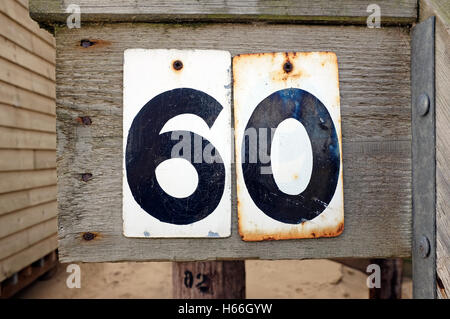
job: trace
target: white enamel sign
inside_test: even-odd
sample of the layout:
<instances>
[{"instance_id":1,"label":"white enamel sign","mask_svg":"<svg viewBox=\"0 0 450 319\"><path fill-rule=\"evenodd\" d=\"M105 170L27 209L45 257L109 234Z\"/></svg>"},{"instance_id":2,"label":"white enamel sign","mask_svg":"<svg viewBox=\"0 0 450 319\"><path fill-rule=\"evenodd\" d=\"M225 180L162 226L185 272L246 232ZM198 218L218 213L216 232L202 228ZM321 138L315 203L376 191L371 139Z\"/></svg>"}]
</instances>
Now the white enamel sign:
<instances>
[{"instance_id":1,"label":"white enamel sign","mask_svg":"<svg viewBox=\"0 0 450 319\"><path fill-rule=\"evenodd\" d=\"M294 52L290 53L249 54L236 56L233 60L236 168L239 226L239 232L244 241L251 241L325 237L337 236L342 233L344 225L341 123L337 56L330 52Z\"/></svg>"},{"instance_id":2,"label":"white enamel sign","mask_svg":"<svg viewBox=\"0 0 450 319\"><path fill-rule=\"evenodd\" d=\"M124 235L128 237L226 237L230 235L231 219L231 59L229 52L210 50L159 50L129 49L124 52L123 140L123 211Z\"/></svg>"}]
</instances>

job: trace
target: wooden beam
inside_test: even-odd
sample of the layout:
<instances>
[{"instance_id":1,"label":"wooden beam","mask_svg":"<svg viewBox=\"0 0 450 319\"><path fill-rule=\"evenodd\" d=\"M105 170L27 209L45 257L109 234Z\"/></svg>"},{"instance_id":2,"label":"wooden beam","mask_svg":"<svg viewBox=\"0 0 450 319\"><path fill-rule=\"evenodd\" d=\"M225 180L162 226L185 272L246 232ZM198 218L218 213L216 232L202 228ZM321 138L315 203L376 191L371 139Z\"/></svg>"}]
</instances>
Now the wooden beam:
<instances>
[{"instance_id":1,"label":"wooden beam","mask_svg":"<svg viewBox=\"0 0 450 319\"><path fill-rule=\"evenodd\" d=\"M436 99L436 199L436 256L437 294L439 298L450 298L450 205L448 201L450 197L450 164L449 160L450 156L450 92L449 88L450 78L450 1L428 0L420 0L420 20L422 21L433 15L436 16L436 25L435 33L436 41L435 45Z\"/></svg>"},{"instance_id":2,"label":"wooden beam","mask_svg":"<svg viewBox=\"0 0 450 319\"><path fill-rule=\"evenodd\" d=\"M253 0L231 0L227 1L217 0L208 1L204 0L179 0L171 1L149 0L73 0L69 2L60 0L30 0L30 16L37 21L47 23L65 23L69 14L65 12L69 3L79 5L81 10L81 23L102 21L109 22L180 22L184 21L245 22L258 21L281 22L302 22L350 24L365 24L370 13L367 8L374 1L348 0L333 1L323 0L309 0L305 1L285 0L267 0L263 1ZM417 0L379 0L375 3L380 6L382 23L397 23L410 24L417 19Z\"/></svg>"},{"instance_id":3,"label":"wooden beam","mask_svg":"<svg viewBox=\"0 0 450 319\"><path fill-rule=\"evenodd\" d=\"M172 267L173 291L173 297L177 299L245 299L245 261L210 261L208 262L174 262Z\"/></svg>"}]
</instances>

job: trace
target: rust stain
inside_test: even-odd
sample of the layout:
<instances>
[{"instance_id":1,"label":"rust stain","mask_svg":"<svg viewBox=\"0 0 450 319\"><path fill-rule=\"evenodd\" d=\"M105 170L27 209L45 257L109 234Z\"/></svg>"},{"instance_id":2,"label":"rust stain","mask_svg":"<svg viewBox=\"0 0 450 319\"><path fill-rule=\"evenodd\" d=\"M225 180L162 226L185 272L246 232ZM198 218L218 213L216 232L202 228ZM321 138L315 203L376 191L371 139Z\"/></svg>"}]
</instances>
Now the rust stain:
<instances>
[{"instance_id":1,"label":"rust stain","mask_svg":"<svg viewBox=\"0 0 450 319\"><path fill-rule=\"evenodd\" d=\"M102 236L97 232L85 232L81 234L81 239L83 239L85 241L90 241L101 238Z\"/></svg>"},{"instance_id":2,"label":"rust stain","mask_svg":"<svg viewBox=\"0 0 450 319\"><path fill-rule=\"evenodd\" d=\"M174 60L173 60L171 64L172 65L172 69L176 72L174 73L181 73L181 70L182 72L184 66L183 65L182 61L178 59Z\"/></svg>"},{"instance_id":3,"label":"rust stain","mask_svg":"<svg viewBox=\"0 0 450 319\"><path fill-rule=\"evenodd\" d=\"M336 237L343 233L344 227L344 223L343 221L336 226L320 229L309 233L303 230L303 227L299 229L295 229L287 233L283 233L263 234L256 230L257 231L246 232L242 230L239 224L239 231L241 238L245 241L253 242L269 240L277 240L300 239L310 239L322 237L325 238ZM303 225L303 223L299 225Z\"/></svg>"}]
</instances>

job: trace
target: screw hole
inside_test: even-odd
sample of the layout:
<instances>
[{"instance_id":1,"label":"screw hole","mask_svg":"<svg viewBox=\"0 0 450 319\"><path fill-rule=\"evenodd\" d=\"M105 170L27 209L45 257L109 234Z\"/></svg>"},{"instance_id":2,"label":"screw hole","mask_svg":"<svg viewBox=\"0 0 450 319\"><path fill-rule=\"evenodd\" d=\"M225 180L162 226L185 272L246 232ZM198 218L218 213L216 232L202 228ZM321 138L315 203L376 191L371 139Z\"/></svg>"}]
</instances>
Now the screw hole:
<instances>
[{"instance_id":1,"label":"screw hole","mask_svg":"<svg viewBox=\"0 0 450 319\"><path fill-rule=\"evenodd\" d=\"M82 236L84 240L88 241L93 240L96 236L95 234L90 232L86 232L85 234L84 232Z\"/></svg>"},{"instance_id":2,"label":"screw hole","mask_svg":"<svg viewBox=\"0 0 450 319\"><path fill-rule=\"evenodd\" d=\"M80 46L84 47L82 48L87 48L97 43L93 41L91 41L88 39L82 39L80 42Z\"/></svg>"},{"instance_id":3,"label":"screw hole","mask_svg":"<svg viewBox=\"0 0 450 319\"><path fill-rule=\"evenodd\" d=\"M284 65L283 68L286 73L288 73L292 71L293 70L293 66L291 62L287 61Z\"/></svg>"},{"instance_id":4,"label":"screw hole","mask_svg":"<svg viewBox=\"0 0 450 319\"><path fill-rule=\"evenodd\" d=\"M183 63L179 60L177 60L173 62L173 67L175 70L179 70L183 68Z\"/></svg>"}]
</instances>

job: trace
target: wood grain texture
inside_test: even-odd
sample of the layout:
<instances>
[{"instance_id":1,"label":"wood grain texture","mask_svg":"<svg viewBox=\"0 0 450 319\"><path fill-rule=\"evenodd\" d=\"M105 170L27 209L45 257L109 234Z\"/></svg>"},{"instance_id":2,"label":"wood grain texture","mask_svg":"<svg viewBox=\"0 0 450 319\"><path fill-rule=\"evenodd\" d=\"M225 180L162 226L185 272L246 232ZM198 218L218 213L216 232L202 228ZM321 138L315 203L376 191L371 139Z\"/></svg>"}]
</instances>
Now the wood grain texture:
<instances>
[{"instance_id":1,"label":"wood grain texture","mask_svg":"<svg viewBox=\"0 0 450 319\"><path fill-rule=\"evenodd\" d=\"M57 230L57 222L56 217L54 217L41 223L36 224L29 228L13 234L10 236L0 239L0 260L12 255L38 242L43 239L55 234L56 234Z\"/></svg>"},{"instance_id":2,"label":"wood grain texture","mask_svg":"<svg viewBox=\"0 0 450 319\"><path fill-rule=\"evenodd\" d=\"M435 14L436 18L436 51L435 63L436 77L435 81L436 89L436 188L436 223L437 241L436 245L437 263L436 267L438 280L437 284L438 296L441 298L450 298L450 203L449 205L450 194L450 89L449 85L450 81L450 1L443 1L427 0L421 2L421 8L420 17L422 21Z\"/></svg>"},{"instance_id":3,"label":"wood grain texture","mask_svg":"<svg viewBox=\"0 0 450 319\"><path fill-rule=\"evenodd\" d=\"M56 235L52 235L35 244L5 259L1 260L0 265L0 282L27 266L39 259L57 248L57 244Z\"/></svg>"},{"instance_id":4,"label":"wood grain texture","mask_svg":"<svg viewBox=\"0 0 450 319\"><path fill-rule=\"evenodd\" d=\"M371 1L349 0L330 1L326 0L309 0L305 1L285 0L230 0L226 1L222 0L174 0L170 1L152 0L72 0L68 1L60 0L30 0L30 13L33 19L42 22L65 22L68 15L65 11L69 4L78 4L82 10L82 22L97 22L101 21L114 22L137 21L141 22L156 21L210 21L221 22L230 21L234 22L253 21L290 22L313 22L356 23L365 24L368 16L367 8ZM417 19L417 2L413 0L380 0L375 2L381 7L382 23L411 23Z\"/></svg>"},{"instance_id":5,"label":"wood grain texture","mask_svg":"<svg viewBox=\"0 0 450 319\"><path fill-rule=\"evenodd\" d=\"M244 299L246 290L245 273L245 262L240 260L238 261L217 261L195 262L177 262L172 264L173 298L178 299Z\"/></svg>"},{"instance_id":6,"label":"wood grain texture","mask_svg":"<svg viewBox=\"0 0 450 319\"><path fill-rule=\"evenodd\" d=\"M2 194L0 194L0 216L4 214L8 213L28 207L48 202L55 201L57 192L56 185L50 185L37 188Z\"/></svg>"},{"instance_id":7,"label":"wood grain texture","mask_svg":"<svg viewBox=\"0 0 450 319\"><path fill-rule=\"evenodd\" d=\"M410 68L410 42L409 29L395 28L369 29L363 27L218 24L198 25L130 24L87 25L80 29L57 28L57 148L60 255L62 261L182 260L233 259L290 259L344 257L376 257L409 256L411 241L411 201ZM224 49L234 54L254 52L291 51L333 51L337 53L339 65L343 140L345 229L343 234L336 238L260 242L256 243L243 242L237 233L236 199L233 198L232 237L224 239L126 239L122 234L122 77L123 51L130 48ZM84 48L80 47L80 39L102 39L101 45ZM80 116L91 116L93 125L83 125L75 120ZM94 240L84 241L81 234L88 231L97 233ZM94 174L88 182L81 181L81 173Z\"/></svg>"}]
</instances>

